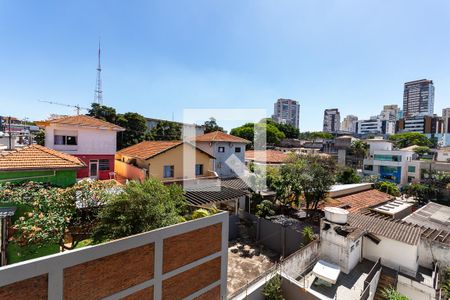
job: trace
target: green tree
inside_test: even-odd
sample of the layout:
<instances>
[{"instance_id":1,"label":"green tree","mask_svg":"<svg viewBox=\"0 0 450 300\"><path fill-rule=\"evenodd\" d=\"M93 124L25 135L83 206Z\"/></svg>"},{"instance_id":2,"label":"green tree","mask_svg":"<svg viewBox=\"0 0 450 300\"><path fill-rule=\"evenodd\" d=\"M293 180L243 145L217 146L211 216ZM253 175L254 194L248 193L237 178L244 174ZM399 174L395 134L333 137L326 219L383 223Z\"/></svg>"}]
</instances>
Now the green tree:
<instances>
[{"instance_id":1,"label":"green tree","mask_svg":"<svg viewBox=\"0 0 450 300\"><path fill-rule=\"evenodd\" d=\"M298 128L290 124L281 124L274 121L273 119L269 118L265 118L260 121L260 123L264 123L271 124L277 127L285 136L285 138L293 139L297 139L298 138L300 133Z\"/></svg>"},{"instance_id":2,"label":"green tree","mask_svg":"<svg viewBox=\"0 0 450 300\"><path fill-rule=\"evenodd\" d=\"M342 184L349 184L358 183L362 182L360 177L357 173L355 169L348 167L346 167L341 169L337 171L336 181Z\"/></svg>"},{"instance_id":3,"label":"green tree","mask_svg":"<svg viewBox=\"0 0 450 300\"><path fill-rule=\"evenodd\" d=\"M430 141L424 134L413 132L404 132L406 133L402 133L391 135L388 139L393 142L397 148L403 148L415 145L420 146L431 146L432 143Z\"/></svg>"},{"instance_id":4,"label":"green tree","mask_svg":"<svg viewBox=\"0 0 450 300\"><path fill-rule=\"evenodd\" d=\"M412 183L404 188L404 192L407 196L414 197L417 201L420 207L421 206L426 204L432 199L433 199L436 193L436 189L432 186L420 183Z\"/></svg>"},{"instance_id":5,"label":"green tree","mask_svg":"<svg viewBox=\"0 0 450 300\"><path fill-rule=\"evenodd\" d=\"M207 121L205 121L204 125L205 129L204 134L216 131L224 131L223 128L218 125L215 118L213 117L212 117Z\"/></svg>"},{"instance_id":6,"label":"green tree","mask_svg":"<svg viewBox=\"0 0 450 300\"><path fill-rule=\"evenodd\" d=\"M121 193L118 193L108 204L103 206L98 215L98 223L93 236L95 241L101 241L105 239L115 239L175 224L183 220L182 217L187 214L187 204L181 187L175 184L166 186L158 180L152 178L141 183L133 181L126 185Z\"/></svg>"},{"instance_id":7,"label":"green tree","mask_svg":"<svg viewBox=\"0 0 450 300\"><path fill-rule=\"evenodd\" d=\"M357 162L357 167L362 168L363 161L368 152L369 146L367 143L361 140L356 140L352 142L351 147L351 151L356 158Z\"/></svg>"},{"instance_id":8,"label":"green tree","mask_svg":"<svg viewBox=\"0 0 450 300\"><path fill-rule=\"evenodd\" d=\"M422 156L429 153L430 152L430 148L427 146L419 146L415 148L414 147L414 152L420 156Z\"/></svg>"},{"instance_id":9,"label":"green tree","mask_svg":"<svg viewBox=\"0 0 450 300\"><path fill-rule=\"evenodd\" d=\"M299 134L299 139L312 141L314 142L318 139L333 139L334 136L331 133L318 131L319 132L303 132Z\"/></svg>"},{"instance_id":10,"label":"green tree","mask_svg":"<svg viewBox=\"0 0 450 300\"><path fill-rule=\"evenodd\" d=\"M45 146L45 130L41 129L36 133L36 135L34 137L35 142L39 145L44 146Z\"/></svg>"},{"instance_id":11,"label":"green tree","mask_svg":"<svg viewBox=\"0 0 450 300\"><path fill-rule=\"evenodd\" d=\"M278 273L268 281L264 287L262 293L266 300L284 300L284 298L282 294L281 283L281 277Z\"/></svg>"},{"instance_id":12,"label":"green tree","mask_svg":"<svg viewBox=\"0 0 450 300\"><path fill-rule=\"evenodd\" d=\"M274 124L258 123L247 123L237 128L233 128L230 133L233 135L252 141L252 144L248 146L259 147L257 148L263 147L266 143L269 144L278 145L285 137L284 133L279 130Z\"/></svg>"},{"instance_id":13,"label":"green tree","mask_svg":"<svg viewBox=\"0 0 450 300\"><path fill-rule=\"evenodd\" d=\"M145 139L147 129L146 120L141 114L128 112L122 115L122 114L117 117L117 125L122 126L120 127L126 128L124 132L119 133L118 142L118 150L141 142Z\"/></svg>"},{"instance_id":14,"label":"green tree","mask_svg":"<svg viewBox=\"0 0 450 300\"><path fill-rule=\"evenodd\" d=\"M116 124L117 119L117 115L116 110L112 107L110 107L96 103L92 103L91 108L88 112L88 116L94 117L98 119L106 121L111 123Z\"/></svg>"},{"instance_id":15,"label":"green tree","mask_svg":"<svg viewBox=\"0 0 450 300\"><path fill-rule=\"evenodd\" d=\"M376 183L375 184L375 188L378 190L393 196L397 197L401 195L400 189L398 187L395 183L386 181L380 181Z\"/></svg>"},{"instance_id":16,"label":"green tree","mask_svg":"<svg viewBox=\"0 0 450 300\"><path fill-rule=\"evenodd\" d=\"M177 123L168 121L160 121L150 132L149 136L151 140L181 140L181 125Z\"/></svg>"}]
</instances>

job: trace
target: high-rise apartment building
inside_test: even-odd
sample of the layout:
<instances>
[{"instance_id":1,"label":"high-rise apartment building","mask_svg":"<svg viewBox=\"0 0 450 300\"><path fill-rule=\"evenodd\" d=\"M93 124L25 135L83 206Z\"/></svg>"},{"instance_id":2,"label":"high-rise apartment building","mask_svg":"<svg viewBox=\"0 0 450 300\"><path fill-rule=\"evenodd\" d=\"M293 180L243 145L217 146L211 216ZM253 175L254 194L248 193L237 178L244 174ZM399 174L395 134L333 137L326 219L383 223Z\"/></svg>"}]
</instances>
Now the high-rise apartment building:
<instances>
[{"instance_id":1,"label":"high-rise apartment building","mask_svg":"<svg viewBox=\"0 0 450 300\"><path fill-rule=\"evenodd\" d=\"M274 113L271 118L276 122L282 124L288 124L292 125L296 128L299 128L299 114L300 106L297 101L290 99L285 99L279 98L274 105Z\"/></svg>"},{"instance_id":2,"label":"high-rise apartment building","mask_svg":"<svg viewBox=\"0 0 450 300\"><path fill-rule=\"evenodd\" d=\"M326 132L335 132L339 130L340 128L340 114L338 109L336 108L332 108L334 109L325 109L324 114L323 127L323 131Z\"/></svg>"},{"instance_id":3,"label":"high-rise apartment building","mask_svg":"<svg viewBox=\"0 0 450 300\"><path fill-rule=\"evenodd\" d=\"M444 108L442 112L443 128L443 133L446 134L450 134L450 108Z\"/></svg>"},{"instance_id":4,"label":"high-rise apartment building","mask_svg":"<svg viewBox=\"0 0 450 300\"><path fill-rule=\"evenodd\" d=\"M398 105L393 104L391 105L385 105L384 104L383 109L380 114L380 118L381 120L390 121L396 121L399 115L400 110L398 106Z\"/></svg>"},{"instance_id":5,"label":"high-rise apartment building","mask_svg":"<svg viewBox=\"0 0 450 300\"><path fill-rule=\"evenodd\" d=\"M343 120L341 124L340 130L343 131L355 133L356 131L356 127L358 119L358 117L353 115L347 115Z\"/></svg>"},{"instance_id":6,"label":"high-rise apartment building","mask_svg":"<svg viewBox=\"0 0 450 300\"><path fill-rule=\"evenodd\" d=\"M432 80L423 79L404 83L404 88L403 105L404 117L418 116L433 115L434 111L434 88Z\"/></svg>"}]
</instances>

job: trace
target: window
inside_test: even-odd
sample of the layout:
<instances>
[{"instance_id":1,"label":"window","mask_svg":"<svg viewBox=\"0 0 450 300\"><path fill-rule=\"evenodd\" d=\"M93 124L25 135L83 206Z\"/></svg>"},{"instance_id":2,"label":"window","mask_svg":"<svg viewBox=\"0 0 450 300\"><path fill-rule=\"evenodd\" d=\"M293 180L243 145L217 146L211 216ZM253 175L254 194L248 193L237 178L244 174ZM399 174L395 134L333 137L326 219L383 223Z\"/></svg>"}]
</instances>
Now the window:
<instances>
[{"instance_id":1,"label":"window","mask_svg":"<svg viewBox=\"0 0 450 300\"><path fill-rule=\"evenodd\" d=\"M173 178L174 176L174 166L172 165L167 165L169 166L164 166L164 178Z\"/></svg>"},{"instance_id":2,"label":"window","mask_svg":"<svg viewBox=\"0 0 450 300\"><path fill-rule=\"evenodd\" d=\"M364 170L369 171L373 171L373 165L364 165Z\"/></svg>"},{"instance_id":3,"label":"window","mask_svg":"<svg viewBox=\"0 0 450 300\"><path fill-rule=\"evenodd\" d=\"M110 169L109 166L109 160L107 159L100 159L99 162L99 170L102 171L106 171Z\"/></svg>"},{"instance_id":4,"label":"window","mask_svg":"<svg viewBox=\"0 0 450 300\"><path fill-rule=\"evenodd\" d=\"M401 155L387 155L375 154L374 156L374 160L386 161L390 161L401 162Z\"/></svg>"},{"instance_id":5,"label":"window","mask_svg":"<svg viewBox=\"0 0 450 300\"><path fill-rule=\"evenodd\" d=\"M218 152L223 153L225 152L225 147L218 147Z\"/></svg>"},{"instance_id":6,"label":"window","mask_svg":"<svg viewBox=\"0 0 450 300\"><path fill-rule=\"evenodd\" d=\"M236 153L240 153L241 152L241 148L240 147L236 147L235 150Z\"/></svg>"},{"instance_id":7,"label":"window","mask_svg":"<svg viewBox=\"0 0 450 300\"><path fill-rule=\"evenodd\" d=\"M196 176L203 175L203 164L196 164L195 169L195 174Z\"/></svg>"},{"instance_id":8,"label":"window","mask_svg":"<svg viewBox=\"0 0 450 300\"><path fill-rule=\"evenodd\" d=\"M408 172L414 173L416 171L415 166L408 166Z\"/></svg>"},{"instance_id":9,"label":"window","mask_svg":"<svg viewBox=\"0 0 450 300\"><path fill-rule=\"evenodd\" d=\"M54 145L77 145L77 137L75 136L55 135L54 135Z\"/></svg>"}]
</instances>

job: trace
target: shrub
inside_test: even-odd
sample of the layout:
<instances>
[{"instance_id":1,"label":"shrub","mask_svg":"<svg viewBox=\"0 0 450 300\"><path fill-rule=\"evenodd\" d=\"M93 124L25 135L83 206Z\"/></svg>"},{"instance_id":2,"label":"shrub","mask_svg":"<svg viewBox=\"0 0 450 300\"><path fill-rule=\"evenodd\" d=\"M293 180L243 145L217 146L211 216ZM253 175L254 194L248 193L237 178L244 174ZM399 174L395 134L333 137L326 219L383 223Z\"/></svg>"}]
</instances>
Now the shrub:
<instances>
[{"instance_id":1,"label":"shrub","mask_svg":"<svg viewBox=\"0 0 450 300\"><path fill-rule=\"evenodd\" d=\"M397 291L391 286L387 287L389 288L385 288L382 290L382 294L385 299L390 300L409 300L409 298L401 294Z\"/></svg>"},{"instance_id":2,"label":"shrub","mask_svg":"<svg viewBox=\"0 0 450 300\"><path fill-rule=\"evenodd\" d=\"M305 244L307 244L313 240L314 240L314 232L311 226L305 226L302 231L303 236Z\"/></svg>"},{"instance_id":3,"label":"shrub","mask_svg":"<svg viewBox=\"0 0 450 300\"><path fill-rule=\"evenodd\" d=\"M400 190L395 183L384 181L380 181L375 184L375 188L383 192L391 195L397 197L401 195Z\"/></svg>"},{"instance_id":4,"label":"shrub","mask_svg":"<svg viewBox=\"0 0 450 300\"><path fill-rule=\"evenodd\" d=\"M358 175L355 169L348 167L346 168L344 168L338 172L336 177L336 181L342 184L348 184L359 183L361 182L361 178Z\"/></svg>"},{"instance_id":5,"label":"shrub","mask_svg":"<svg viewBox=\"0 0 450 300\"><path fill-rule=\"evenodd\" d=\"M259 217L266 218L266 217L275 215L274 204L269 200L263 200L261 203L256 206L256 215Z\"/></svg>"},{"instance_id":6,"label":"shrub","mask_svg":"<svg viewBox=\"0 0 450 300\"><path fill-rule=\"evenodd\" d=\"M191 216L192 219L196 219L206 217L210 215L210 214L206 209L200 208L202 209L198 209L193 212Z\"/></svg>"},{"instance_id":7,"label":"shrub","mask_svg":"<svg viewBox=\"0 0 450 300\"><path fill-rule=\"evenodd\" d=\"M264 287L262 293L265 297L265 299L270 300L284 300L284 298L282 294L281 285L281 275L277 274L273 277L272 277Z\"/></svg>"}]
</instances>

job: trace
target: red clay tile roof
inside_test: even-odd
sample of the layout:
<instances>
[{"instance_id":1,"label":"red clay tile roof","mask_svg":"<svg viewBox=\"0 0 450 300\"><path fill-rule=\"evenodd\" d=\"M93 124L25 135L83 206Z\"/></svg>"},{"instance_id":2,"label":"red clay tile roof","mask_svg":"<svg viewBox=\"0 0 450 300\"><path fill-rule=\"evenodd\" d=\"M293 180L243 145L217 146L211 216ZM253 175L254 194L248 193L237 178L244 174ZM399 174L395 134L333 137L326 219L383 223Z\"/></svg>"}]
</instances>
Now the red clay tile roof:
<instances>
[{"instance_id":1,"label":"red clay tile roof","mask_svg":"<svg viewBox=\"0 0 450 300\"><path fill-rule=\"evenodd\" d=\"M199 136L198 135L195 139L196 142L232 142L245 143L247 144L251 142L248 140L219 131L215 131Z\"/></svg>"},{"instance_id":2,"label":"red clay tile roof","mask_svg":"<svg viewBox=\"0 0 450 300\"><path fill-rule=\"evenodd\" d=\"M337 197L332 198L327 200L324 204L326 206L342 206L346 209L351 212L357 212L363 209L375 206L393 199L394 198L390 195L374 189L354 193L349 195ZM348 208L345 206L349 206Z\"/></svg>"},{"instance_id":3,"label":"red clay tile roof","mask_svg":"<svg viewBox=\"0 0 450 300\"><path fill-rule=\"evenodd\" d=\"M6 152L0 153L0 171L38 170L61 169L75 169L85 167L85 164L76 157L38 145L31 145L24 148Z\"/></svg>"},{"instance_id":4,"label":"red clay tile roof","mask_svg":"<svg viewBox=\"0 0 450 300\"><path fill-rule=\"evenodd\" d=\"M183 141L144 141L137 144L123 149L117 152L117 153L145 160L150 158L183 144ZM200 151L205 153L209 156L212 157L211 155L198 148L196 148ZM192 144L187 143L191 146Z\"/></svg>"},{"instance_id":5,"label":"red clay tile roof","mask_svg":"<svg viewBox=\"0 0 450 300\"><path fill-rule=\"evenodd\" d=\"M284 162L288 156L289 155L285 152L274 150L249 150L245 152L245 158L246 160L250 160L256 162L279 164Z\"/></svg>"},{"instance_id":6,"label":"red clay tile roof","mask_svg":"<svg viewBox=\"0 0 450 300\"><path fill-rule=\"evenodd\" d=\"M44 126L48 124L74 125L84 127L93 127L101 129L106 129L120 131L124 131L125 129L117 125L86 115L78 115L76 116L70 116L52 119L45 121L39 121L35 123L40 126Z\"/></svg>"}]
</instances>

